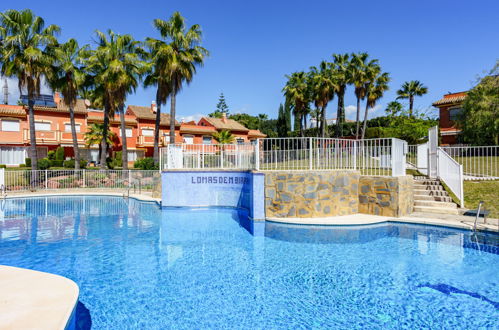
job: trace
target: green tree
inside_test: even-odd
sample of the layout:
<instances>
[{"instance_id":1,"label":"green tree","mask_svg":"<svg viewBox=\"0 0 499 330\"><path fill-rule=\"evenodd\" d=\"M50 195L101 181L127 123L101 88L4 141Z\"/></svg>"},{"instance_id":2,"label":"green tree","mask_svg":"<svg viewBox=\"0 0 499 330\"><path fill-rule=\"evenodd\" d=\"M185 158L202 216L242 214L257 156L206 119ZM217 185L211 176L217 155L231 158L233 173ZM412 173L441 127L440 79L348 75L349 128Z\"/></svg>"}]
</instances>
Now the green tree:
<instances>
[{"instance_id":1,"label":"green tree","mask_svg":"<svg viewBox=\"0 0 499 330\"><path fill-rule=\"evenodd\" d=\"M409 116L411 117L415 116L413 114L414 96L422 96L428 92L428 88L419 81L413 80L414 81L405 82L402 86L397 92L397 99L409 99Z\"/></svg>"},{"instance_id":2,"label":"green tree","mask_svg":"<svg viewBox=\"0 0 499 330\"><path fill-rule=\"evenodd\" d=\"M283 90L287 102L293 105L294 113L295 118L299 118L295 122L299 121L300 136L304 137L304 121L306 124L306 115L309 108L309 88L307 78L307 74L304 72L296 72L289 75L285 75L288 80Z\"/></svg>"},{"instance_id":3,"label":"green tree","mask_svg":"<svg viewBox=\"0 0 499 330\"><path fill-rule=\"evenodd\" d=\"M280 104L278 114L278 118L276 123L277 129L277 136L282 137L287 137L289 132L291 131L290 110L290 108L288 104L284 105Z\"/></svg>"},{"instance_id":4,"label":"green tree","mask_svg":"<svg viewBox=\"0 0 499 330\"><path fill-rule=\"evenodd\" d=\"M389 116L391 117L396 116L401 113L401 112L403 108L402 104L396 101L393 101L389 102L385 110L385 113Z\"/></svg>"},{"instance_id":5,"label":"green tree","mask_svg":"<svg viewBox=\"0 0 499 330\"><path fill-rule=\"evenodd\" d=\"M15 10L8 10L0 14L0 38L1 42L0 55L0 74L9 77L17 77L20 94L24 88L27 92L28 100L30 142L29 151L33 170L38 168L38 159L36 145L36 137L34 111L35 98L40 94L40 89L42 77L47 75L50 71L53 60L50 50L57 44L56 34L61 30L57 25L50 25L46 27L43 18L37 16L29 9L19 11Z\"/></svg>"},{"instance_id":6,"label":"green tree","mask_svg":"<svg viewBox=\"0 0 499 330\"><path fill-rule=\"evenodd\" d=\"M327 119L326 110L328 103L333 99L336 86L330 63L322 61L319 67L320 68L312 67L308 78L309 80L310 96L315 106L319 110L316 116L316 120L318 124L320 120L320 129L322 138L326 136Z\"/></svg>"},{"instance_id":7,"label":"green tree","mask_svg":"<svg viewBox=\"0 0 499 330\"><path fill-rule=\"evenodd\" d=\"M84 137L87 147L94 145L99 145L99 159L101 159L102 151L102 143L104 135L104 125L95 123L89 126L87 132L84 133ZM117 137L115 133L110 130L106 136L106 145L112 145L114 141Z\"/></svg>"},{"instance_id":8,"label":"green tree","mask_svg":"<svg viewBox=\"0 0 499 330\"><path fill-rule=\"evenodd\" d=\"M462 130L462 135L465 142L474 145L499 145L499 60L488 75L482 78L476 86L469 91L463 105L463 111L460 115L459 126Z\"/></svg>"},{"instance_id":9,"label":"green tree","mask_svg":"<svg viewBox=\"0 0 499 330\"><path fill-rule=\"evenodd\" d=\"M214 133L213 136L214 139L220 144L229 144L233 143L235 139L231 132L227 130L222 130L222 131Z\"/></svg>"},{"instance_id":10,"label":"green tree","mask_svg":"<svg viewBox=\"0 0 499 330\"><path fill-rule=\"evenodd\" d=\"M389 90L388 83L390 78L388 73L380 73L381 68L377 65L368 70L369 81L366 85L366 103L364 120L362 132L362 139L364 139L367 126L368 110L374 108L377 101L383 97L385 91Z\"/></svg>"},{"instance_id":11,"label":"green tree","mask_svg":"<svg viewBox=\"0 0 499 330\"><path fill-rule=\"evenodd\" d=\"M335 131L335 136L339 137L343 134L342 131L343 131L342 127L345 121L345 117L344 98L346 90L347 85L351 82L351 71L350 58L349 54L333 54L333 61L332 65L334 80L336 81L335 88L335 93L337 96L337 111Z\"/></svg>"},{"instance_id":12,"label":"green tree","mask_svg":"<svg viewBox=\"0 0 499 330\"><path fill-rule=\"evenodd\" d=\"M147 41L151 48L152 62L155 68L156 75L162 77L157 79L163 79L168 85L168 89L160 94L166 92L170 97L171 110L170 111L170 143L175 143L176 96L181 90L184 83L190 84L196 72L196 67L202 65L205 58L209 54L207 50L200 45L202 35L200 25L194 24L186 31L185 20L179 12L175 12L170 19L166 21L159 19L154 19L154 25L160 34L162 39L160 40L148 38ZM159 104L164 100L160 100Z\"/></svg>"},{"instance_id":13,"label":"green tree","mask_svg":"<svg viewBox=\"0 0 499 330\"><path fill-rule=\"evenodd\" d=\"M55 61L53 65L53 69L48 76L48 81L52 89L60 91L63 97L63 101L69 109L71 130L75 160L75 170L80 170L80 155L76 129L74 112L79 92L86 80L86 74L84 70L83 62L87 55L87 46L80 48L76 39L70 39L65 43L53 48L52 51Z\"/></svg>"},{"instance_id":14,"label":"green tree","mask_svg":"<svg viewBox=\"0 0 499 330\"><path fill-rule=\"evenodd\" d=\"M357 54L352 54L350 70L352 79L351 81L355 88L355 95L357 100L356 123L356 131L355 135L357 140L359 138L360 122L360 108L361 100L365 99L366 94L366 90L365 88L367 80L368 82L366 67L372 67L377 64L377 60L373 60L367 63L368 57L368 53L355 53Z\"/></svg>"},{"instance_id":15,"label":"green tree","mask_svg":"<svg viewBox=\"0 0 499 330\"><path fill-rule=\"evenodd\" d=\"M229 109L226 103L223 93L220 94L219 100L216 106L216 110L212 113L209 114L209 117L221 118L224 113L227 115L229 113Z\"/></svg>"}]
</instances>

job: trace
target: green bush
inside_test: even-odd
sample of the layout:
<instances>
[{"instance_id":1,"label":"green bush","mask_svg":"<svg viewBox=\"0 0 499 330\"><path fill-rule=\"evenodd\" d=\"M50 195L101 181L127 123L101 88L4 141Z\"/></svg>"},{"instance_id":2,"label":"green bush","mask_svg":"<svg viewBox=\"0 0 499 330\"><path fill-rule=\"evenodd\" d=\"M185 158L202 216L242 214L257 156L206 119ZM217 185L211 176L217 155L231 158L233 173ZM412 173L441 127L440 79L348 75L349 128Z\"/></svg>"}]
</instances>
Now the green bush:
<instances>
[{"instance_id":1,"label":"green bush","mask_svg":"<svg viewBox=\"0 0 499 330\"><path fill-rule=\"evenodd\" d=\"M115 155L111 162L112 164L111 163L112 168L116 168L121 167L123 166L122 161L122 151L117 151L115 154Z\"/></svg>"},{"instance_id":2,"label":"green bush","mask_svg":"<svg viewBox=\"0 0 499 330\"><path fill-rule=\"evenodd\" d=\"M4 164L0 164L0 168L6 168L6 165Z\"/></svg>"},{"instance_id":3,"label":"green bush","mask_svg":"<svg viewBox=\"0 0 499 330\"><path fill-rule=\"evenodd\" d=\"M158 166L154 164L154 159L151 157L146 157L148 158L143 158L135 161L134 164L134 168L140 169L143 170L156 170L160 168Z\"/></svg>"},{"instance_id":4,"label":"green bush","mask_svg":"<svg viewBox=\"0 0 499 330\"><path fill-rule=\"evenodd\" d=\"M22 168L26 167L26 164L19 164L19 167Z\"/></svg>"},{"instance_id":5,"label":"green bush","mask_svg":"<svg viewBox=\"0 0 499 330\"><path fill-rule=\"evenodd\" d=\"M50 150L49 152L48 150L47 157L50 160L55 160L55 152L54 150Z\"/></svg>"},{"instance_id":6,"label":"green bush","mask_svg":"<svg viewBox=\"0 0 499 330\"><path fill-rule=\"evenodd\" d=\"M51 167L51 161L47 158L43 158L39 160L38 161L38 169L41 170L45 170Z\"/></svg>"},{"instance_id":7,"label":"green bush","mask_svg":"<svg viewBox=\"0 0 499 330\"><path fill-rule=\"evenodd\" d=\"M32 163L31 165L31 158L25 158L25 161L26 167L31 167Z\"/></svg>"},{"instance_id":8,"label":"green bush","mask_svg":"<svg viewBox=\"0 0 499 330\"><path fill-rule=\"evenodd\" d=\"M74 168L75 166L75 161L74 159L70 159L63 162L63 166L66 168ZM87 162L86 160L80 160L80 169L82 169L86 168Z\"/></svg>"},{"instance_id":9,"label":"green bush","mask_svg":"<svg viewBox=\"0 0 499 330\"><path fill-rule=\"evenodd\" d=\"M63 160L51 160L51 167L63 167L63 165L65 161Z\"/></svg>"},{"instance_id":10,"label":"green bush","mask_svg":"<svg viewBox=\"0 0 499 330\"><path fill-rule=\"evenodd\" d=\"M64 160L64 148L62 147L58 147L55 152L55 160L62 161Z\"/></svg>"}]
</instances>

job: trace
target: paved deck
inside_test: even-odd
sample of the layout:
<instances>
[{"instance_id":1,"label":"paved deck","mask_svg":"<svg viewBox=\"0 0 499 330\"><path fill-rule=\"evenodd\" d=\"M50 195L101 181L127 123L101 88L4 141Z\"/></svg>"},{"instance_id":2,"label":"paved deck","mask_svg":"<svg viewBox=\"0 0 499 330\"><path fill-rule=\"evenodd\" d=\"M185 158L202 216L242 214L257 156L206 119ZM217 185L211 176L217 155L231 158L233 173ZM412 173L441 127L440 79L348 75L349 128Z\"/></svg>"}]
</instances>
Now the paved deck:
<instances>
[{"instance_id":1,"label":"paved deck","mask_svg":"<svg viewBox=\"0 0 499 330\"><path fill-rule=\"evenodd\" d=\"M0 266L0 329L65 329L71 318L74 309L78 300L79 290L78 286L72 281L64 277L52 274L14 267L4 266Z\"/></svg>"}]
</instances>

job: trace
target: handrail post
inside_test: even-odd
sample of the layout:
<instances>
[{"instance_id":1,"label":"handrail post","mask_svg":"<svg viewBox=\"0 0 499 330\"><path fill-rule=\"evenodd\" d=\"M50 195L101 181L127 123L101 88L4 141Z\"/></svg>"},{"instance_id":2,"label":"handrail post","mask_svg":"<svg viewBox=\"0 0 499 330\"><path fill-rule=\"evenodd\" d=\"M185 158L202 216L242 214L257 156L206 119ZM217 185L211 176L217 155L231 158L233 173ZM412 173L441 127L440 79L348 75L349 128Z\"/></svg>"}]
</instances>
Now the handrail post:
<instances>
[{"instance_id":1,"label":"handrail post","mask_svg":"<svg viewBox=\"0 0 499 330\"><path fill-rule=\"evenodd\" d=\"M48 188L48 173L46 168L45 170L45 190L49 189Z\"/></svg>"},{"instance_id":2,"label":"handrail post","mask_svg":"<svg viewBox=\"0 0 499 330\"><path fill-rule=\"evenodd\" d=\"M312 144L313 138L310 137L309 140L309 170L312 170L313 166L313 153Z\"/></svg>"},{"instance_id":3,"label":"handrail post","mask_svg":"<svg viewBox=\"0 0 499 330\"><path fill-rule=\"evenodd\" d=\"M260 163L259 150L260 139L258 138L256 141L255 148L254 148L255 166L255 170L258 171L259 171L260 167Z\"/></svg>"}]
</instances>

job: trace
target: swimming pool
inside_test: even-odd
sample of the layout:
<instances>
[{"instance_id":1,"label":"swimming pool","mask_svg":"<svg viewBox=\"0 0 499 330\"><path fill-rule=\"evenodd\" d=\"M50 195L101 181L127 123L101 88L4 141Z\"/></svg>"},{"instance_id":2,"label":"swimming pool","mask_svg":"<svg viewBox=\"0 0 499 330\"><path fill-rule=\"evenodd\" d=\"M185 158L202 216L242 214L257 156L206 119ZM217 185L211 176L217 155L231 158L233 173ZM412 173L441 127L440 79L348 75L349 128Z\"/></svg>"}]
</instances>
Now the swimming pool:
<instances>
[{"instance_id":1,"label":"swimming pool","mask_svg":"<svg viewBox=\"0 0 499 330\"><path fill-rule=\"evenodd\" d=\"M0 264L23 267L63 275L75 281L81 287L77 321L83 329L91 323L94 329L125 328L296 328L497 328L499 312L499 252L497 235L480 235L472 240L468 232L456 229L395 223L356 227L317 227L266 223L266 237L253 237L240 225L243 211L231 209L161 209L155 204L104 196L66 197L51 197L8 199L0 202Z\"/></svg>"}]
</instances>

